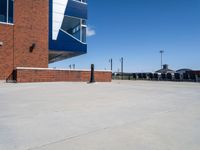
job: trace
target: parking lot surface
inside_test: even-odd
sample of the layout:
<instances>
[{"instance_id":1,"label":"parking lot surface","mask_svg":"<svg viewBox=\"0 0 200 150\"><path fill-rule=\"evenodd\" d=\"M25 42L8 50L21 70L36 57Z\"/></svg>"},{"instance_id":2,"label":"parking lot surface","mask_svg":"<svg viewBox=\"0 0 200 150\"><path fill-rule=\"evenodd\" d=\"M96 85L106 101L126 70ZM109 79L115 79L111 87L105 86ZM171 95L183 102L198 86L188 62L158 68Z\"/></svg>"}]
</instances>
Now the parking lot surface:
<instances>
[{"instance_id":1,"label":"parking lot surface","mask_svg":"<svg viewBox=\"0 0 200 150\"><path fill-rule=\"evenodd\" d=\"M95 84L65 82L55 83L38 83L12 84L0 83L0 149L3 150L200 150L200 83L171 82L137 81L114 81L111 83L93 83Z\"/></svg>"}]
</instances>

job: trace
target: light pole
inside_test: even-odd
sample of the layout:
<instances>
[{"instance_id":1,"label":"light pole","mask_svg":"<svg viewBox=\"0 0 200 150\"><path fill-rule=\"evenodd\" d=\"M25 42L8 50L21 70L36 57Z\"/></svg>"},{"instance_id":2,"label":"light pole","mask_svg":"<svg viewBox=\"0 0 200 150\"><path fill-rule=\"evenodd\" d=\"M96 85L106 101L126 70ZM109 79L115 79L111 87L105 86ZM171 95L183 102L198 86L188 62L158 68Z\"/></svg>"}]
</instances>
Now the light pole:
<instances>
[{"instance_id":1,"label":"light pole","mask_svg":"<svg viewBox=\"0 0 200 150\"><path fill-rule=\"evenodd\" d=\"M123 68L124 58L122 56L120 60L121 62L121 71L122 81L123 79Z\"/></svg>"},{"instance_id":2,"label":"light pole","mask_svg":"<svg viewBox=\"0 0 200 150\"><path fill-rule=\"evenodd\" d=\"M111 72L113 69L113 62L112 57L109 61L110 62Z\"/></svg>"},{"instance_id":3,"label":"light pole","mask_svg":"<svg viewBox=\"0 0 200 150\"><path fill-rule=\"evenodd\" d=\"M161 58L161 68L162 70L163 62L163 56L164 50L160 50Z\"/></svg>"},{"instance_id":4,"label":"light pole","mask_svg":"<svg viewBox=\"0 0 200 150\"><path fill-rule=\"evenodd\" d=\"M71 65L73 66L73 70L75 70L75 64Z\"/></svg>"}]
</instances>

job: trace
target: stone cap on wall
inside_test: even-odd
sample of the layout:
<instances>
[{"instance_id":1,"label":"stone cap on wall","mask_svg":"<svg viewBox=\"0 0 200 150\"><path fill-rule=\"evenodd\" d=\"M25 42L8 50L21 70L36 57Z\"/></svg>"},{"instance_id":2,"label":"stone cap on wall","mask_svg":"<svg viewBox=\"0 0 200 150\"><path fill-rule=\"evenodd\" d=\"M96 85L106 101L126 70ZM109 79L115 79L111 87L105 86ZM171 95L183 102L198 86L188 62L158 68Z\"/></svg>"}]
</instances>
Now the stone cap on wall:
<instances>
[{"instance_id":1,"label":"stone cap on wall","mask_svg":"<svg viewBox=\"0 0 200 150\"><path fill-rule=\"evenodd\" d=\"M73 69L59 68L41 68L27 67L16 67L17 70L47 70L62 71L92 71L89 69ZM95 72L113 72L110 70L95 70Z\"/></svg>"}]
</instances>

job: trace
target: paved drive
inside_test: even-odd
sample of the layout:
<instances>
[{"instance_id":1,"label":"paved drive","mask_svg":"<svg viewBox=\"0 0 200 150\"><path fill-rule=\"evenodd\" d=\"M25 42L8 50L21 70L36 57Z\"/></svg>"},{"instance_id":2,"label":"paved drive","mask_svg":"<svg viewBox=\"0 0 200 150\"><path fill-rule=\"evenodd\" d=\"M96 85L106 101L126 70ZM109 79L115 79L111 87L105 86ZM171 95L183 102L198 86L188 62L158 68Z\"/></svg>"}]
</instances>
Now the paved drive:
<instances>
[{"instance_id":1,"label":"paved drive","mask_svg":"<svg viewBox=\"0 0 200 150\"><path fill-rule=\"evenodd\" d=\"M115 81L111 83L97 83L93 84L81 83L52 83L10 84L0 83L0 150L200 150L200 83L159 82L137 81Z\"/></svg>"}]
</instances>

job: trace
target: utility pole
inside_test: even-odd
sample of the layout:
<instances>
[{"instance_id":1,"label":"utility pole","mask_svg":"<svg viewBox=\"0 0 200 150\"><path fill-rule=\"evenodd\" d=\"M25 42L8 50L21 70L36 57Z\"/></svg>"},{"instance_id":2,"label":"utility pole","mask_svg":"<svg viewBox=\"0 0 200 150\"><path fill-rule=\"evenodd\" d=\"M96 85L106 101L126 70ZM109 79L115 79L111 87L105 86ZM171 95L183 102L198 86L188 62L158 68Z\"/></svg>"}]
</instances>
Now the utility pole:
<instances>
[{"instance_id":1,"label":"utility pole","mask_svg":"<svg viewBox=\"0 0 200 150\"><path fill-rule=\"evenodd\" d=\"M124 58L122 56L120 60L121 62L121 71L122 81L123 79L123 68Z\"/></svg>"},{"instance_id":2,"label":"utility pole","mask_svg":"<svg viewBox=\"0 0 200 150\"><path fill-rule=\"evenodd\" d=\"M110 62L111 72L113 69L113 62L112 57L109 61Z\"/></svg>"},{"instance_id":3,"label":"utility pole","mask_svg":"<svg viewBox=\"0 0 200 150\"><path fill-rule=\"evenodd\" d=\"M163 56L164 50L160 50L161 58L161 70L163 66Z\"/></svg>"},{"instance_id":4,"label":"utility pole","mask_svg":"<svg viewBox=\"0 0 200 150\"><path fill-rule=\"evenodd\" d=\"M75 64L73 64L73 70L75 70Z\"/></svg>"}]
</instances>

